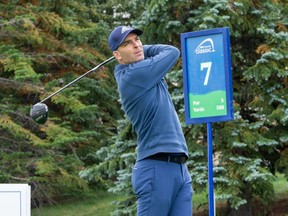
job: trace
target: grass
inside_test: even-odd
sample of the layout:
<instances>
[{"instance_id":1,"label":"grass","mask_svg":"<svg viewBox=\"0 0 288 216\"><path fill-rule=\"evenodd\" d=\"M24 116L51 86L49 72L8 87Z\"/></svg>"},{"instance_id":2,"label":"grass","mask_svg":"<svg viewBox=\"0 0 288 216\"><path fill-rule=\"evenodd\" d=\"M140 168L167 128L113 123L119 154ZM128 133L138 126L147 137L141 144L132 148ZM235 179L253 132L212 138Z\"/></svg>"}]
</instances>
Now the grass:
<instances>
[{"instance_id":1,"label":"grass","mask_svg":"<svg viewBox=\"0 0 288 216\"><path fill-rule=\"evenodd\" d=\"M275 194L276 194L279 199L287 197L288 191L288 184L286 179L284 175L285 174L276 174L277 179L274 183Z\"/></svg>"},{"instance_id":2,"label":"grass","mask_svg":"<svg viewBox=\"0 0 288 216\"><path fill-rule=\"evenodd\" d=\"M76 200L75 199L68 201L64 203L58 204L52 206L48 206L43 208L33 209L31 212L31 216L110 216L110 212L111 212L117 207L111 203L114 201L118 201L124 198L122 197L124 196L112 194L105 191L99 191L94 196L90 196L82 198L82 197Z\"/></svg>"},{"instance_id":3,"label":"grass","mask_svg":"<svg viewBox=\"0 0 288 216\"><path fill-rule=\"evenodd\" d=\"M49 206L39 209L33 209L30 216L93 216L110 216L110 213L115 210L116 206L111 203L114 201L124 200L126 196L113 194L106 191L98 191L94 196L90 196L82 198L82 197L76 200L74 199L57 205ZM274 186L277 199L286 198L288 197L288 186L287 181L283 175L278 174L277 179L274 183ZM200 194L193 194L193 208L195 212L198 207L202 205L201 210L203 206L206 209L208 204L207 201L207 193L204 192Z\"/></svg>"}]
</instances>

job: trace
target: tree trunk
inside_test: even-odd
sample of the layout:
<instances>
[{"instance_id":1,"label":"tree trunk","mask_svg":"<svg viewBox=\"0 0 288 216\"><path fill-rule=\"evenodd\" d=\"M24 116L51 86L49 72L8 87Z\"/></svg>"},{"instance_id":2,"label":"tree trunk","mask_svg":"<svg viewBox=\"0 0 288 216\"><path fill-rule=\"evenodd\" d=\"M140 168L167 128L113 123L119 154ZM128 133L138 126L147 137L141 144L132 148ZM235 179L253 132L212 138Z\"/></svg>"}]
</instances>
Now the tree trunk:
<instances>
[{"instance_id":1,"label":"tree trunk","mask_svg":"<svg viewBox=\"0 0 288 216\"><path fill-rule=\"evenodd\" d=\"M34 94L38 94L43 93L44 89L44 88L39 86L28 83L18 82L14 80L3 78L0 77L0 90L15 90L21 95Z\"/></svg>"},{"instance_id":2,"label":"tree trunk","mask_svg":"<svg viewBox=\"0 0 288 216\"><path fill-rule=\"evenodd\" d=\"M252 216L252 194L250 190L250 187L248 186L242 190L242 196L240 196L244 199L246 199L247 203L242 205L237 209L232 208L229 204L229 201L228 203L227 216Z\"/></svg>"}]
</instances>

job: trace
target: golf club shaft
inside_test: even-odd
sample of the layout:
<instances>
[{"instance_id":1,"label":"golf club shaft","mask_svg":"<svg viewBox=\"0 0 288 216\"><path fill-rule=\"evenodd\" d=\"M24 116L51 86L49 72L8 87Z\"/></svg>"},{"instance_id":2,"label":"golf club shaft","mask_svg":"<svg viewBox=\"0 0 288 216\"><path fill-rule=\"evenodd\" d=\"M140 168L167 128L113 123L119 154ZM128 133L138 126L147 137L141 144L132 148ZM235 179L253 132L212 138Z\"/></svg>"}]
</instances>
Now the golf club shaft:
<instances>
[{"instance_id":1,"label":"golf club shaft","mask_svg":"<svg viewBox=\"0 0 288 216\"><path fill-rule=\"evenodd\" d=\"M52 97L68 87L84 77L85 76L96 70L100 67L111 61L116 57L113 56L111 57L98 65L92 69L83 74L74 80L58 90L44 99L39 102L42 103Z\"/></svg>"}]
</instances>

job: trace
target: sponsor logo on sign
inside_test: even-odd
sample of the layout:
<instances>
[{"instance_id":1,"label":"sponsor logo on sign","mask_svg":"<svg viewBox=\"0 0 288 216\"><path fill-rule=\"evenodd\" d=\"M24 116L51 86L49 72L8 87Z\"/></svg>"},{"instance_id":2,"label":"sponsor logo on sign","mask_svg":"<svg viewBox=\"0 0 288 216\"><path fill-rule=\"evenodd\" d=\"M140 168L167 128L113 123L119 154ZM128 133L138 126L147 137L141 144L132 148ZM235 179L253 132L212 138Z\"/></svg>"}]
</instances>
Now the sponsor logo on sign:
<instances>
[{"instance_id":1,"label":"sponsor logo on sign","mask_svg":"<svg viewBox=\"0 0 288 216\"><path fill-rule=\"evenodd\" d=\"M208 38L206 39L199 44L195 50L196 54L202 54L215 52L214 45L214 43L212 39L210 38Z\"/></svg>"}]
</instances>

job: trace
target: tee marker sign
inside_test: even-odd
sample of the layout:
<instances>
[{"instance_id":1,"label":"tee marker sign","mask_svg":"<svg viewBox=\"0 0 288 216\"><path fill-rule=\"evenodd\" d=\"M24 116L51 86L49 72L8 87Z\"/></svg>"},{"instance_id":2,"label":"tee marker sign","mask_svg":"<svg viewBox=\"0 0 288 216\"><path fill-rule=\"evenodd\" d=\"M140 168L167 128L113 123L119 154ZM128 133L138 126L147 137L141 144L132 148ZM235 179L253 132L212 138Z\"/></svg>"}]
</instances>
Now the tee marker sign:
<instances>
[{"instance_id":1,"label":"tee marker sign","mask_svg":"<svg viewBox=\"0 0 288 216\"><path fill-rule=\"evenodd\" d=\"M213 168L213 145L212 122L228 121L234 119L232 88L231 62L230 51L230 45L229 28L217 28L207 30L184 33L181 34L181 41L183 68L184 95L185 113L186 124L203 123L207 123L207 138L208 172L209 206L209 216L215 216Z\"/></svg>"},{"instance_id":2,"label":"tee marker sign","mask_svg":"<svg viewBox=\"0 0 288 216\"><path fill-rule=\"evenodd\" d=\"M181 42L183 65L184 93L185 113L186 124L226 121L233 120L233 110L232 87L231 68L230 45L229 32L229 28L217 28L207 30L183 33L181 35Z\"/></svg>"}]
</instances>

